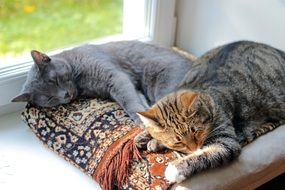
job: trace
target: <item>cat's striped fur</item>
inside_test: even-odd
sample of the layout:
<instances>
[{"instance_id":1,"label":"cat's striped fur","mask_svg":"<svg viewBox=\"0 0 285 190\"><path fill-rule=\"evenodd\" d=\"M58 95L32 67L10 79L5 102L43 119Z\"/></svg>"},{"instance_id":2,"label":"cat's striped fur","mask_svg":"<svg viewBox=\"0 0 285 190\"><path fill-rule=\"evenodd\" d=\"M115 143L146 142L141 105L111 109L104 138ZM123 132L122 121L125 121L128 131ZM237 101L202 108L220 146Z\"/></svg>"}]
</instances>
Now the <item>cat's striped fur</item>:
<instances>
[{"instance_id":1,"label":"cat's striped fur","mask_svg":"<svg viewBox=\"0 0 285 190\"><path fill-rule=\"evenodd\" d=\"M168 167L165 174L167 179L178 182L193 174L205 169L218 167L229 162L237 157L241 151L241 147L250 142L259 136L285 123L285 53L268 45L246 41L240 41L219 47L207 53L195 61L194 66L187 74L180 88L177 92L168 95L159 101L147 111L139 114L147 128L147 130L155 140L148 141L148 148L155 151L163 145L169 148L183 152L188 154L188 155L171 163Z\"/></svg>"}]
</instances>

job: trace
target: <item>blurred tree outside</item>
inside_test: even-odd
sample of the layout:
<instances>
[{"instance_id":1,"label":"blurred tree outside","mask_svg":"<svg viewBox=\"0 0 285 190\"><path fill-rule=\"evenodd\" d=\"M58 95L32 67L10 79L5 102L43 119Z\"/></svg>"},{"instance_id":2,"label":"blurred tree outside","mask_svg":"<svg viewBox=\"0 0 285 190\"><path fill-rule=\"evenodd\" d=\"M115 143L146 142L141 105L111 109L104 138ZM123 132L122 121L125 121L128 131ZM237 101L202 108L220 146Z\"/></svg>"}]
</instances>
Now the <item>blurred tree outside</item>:
<instances>
[{"instance_id":1,"label":"blurred tree outside","mask_svg":"<svg viewBox=\"0 0 285 190\"><path fill-rule=\"evenodd\" d=\"M45 52L75 44L104 37L110 35L122 33L123 0L0 0L0 67L1 65L1 58L21 55L30 52L31 49L36 49Z\"/></svg>"}]
</instances>

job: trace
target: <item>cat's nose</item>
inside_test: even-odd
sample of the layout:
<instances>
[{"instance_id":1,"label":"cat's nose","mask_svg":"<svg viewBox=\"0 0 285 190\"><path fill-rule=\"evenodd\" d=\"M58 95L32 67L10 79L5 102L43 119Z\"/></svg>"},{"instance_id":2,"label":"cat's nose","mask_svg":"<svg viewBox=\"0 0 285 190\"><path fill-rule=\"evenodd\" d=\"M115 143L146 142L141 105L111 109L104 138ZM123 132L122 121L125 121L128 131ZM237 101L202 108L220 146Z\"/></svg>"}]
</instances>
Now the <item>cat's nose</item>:
<instances>
[{"instance_id":1,"label":"cat's nose","mask_svg":"<svg viewBox=\"0 0 285 190\"><path fill-rule=\"evenodd\" d=\"M65 100L66 99L70 97L70 95L67 91L64 96Z\"/></svg>"}]
</instances>

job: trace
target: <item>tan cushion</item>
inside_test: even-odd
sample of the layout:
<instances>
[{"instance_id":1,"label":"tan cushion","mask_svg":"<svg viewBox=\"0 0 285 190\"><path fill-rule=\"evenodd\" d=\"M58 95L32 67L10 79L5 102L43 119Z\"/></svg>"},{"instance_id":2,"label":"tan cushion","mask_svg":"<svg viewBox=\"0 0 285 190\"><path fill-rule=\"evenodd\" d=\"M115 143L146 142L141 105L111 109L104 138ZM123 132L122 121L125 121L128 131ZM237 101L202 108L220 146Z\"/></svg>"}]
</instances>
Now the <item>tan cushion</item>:
<instances>
[{"instance_id":1,"label":"tan cushion","mask_svg":"<svg viewBox=\"0 0 285 190\"><path fill-rule=\"evenodd\" d=\"M245 190L249 189L253 189L265 183L275 177L285 172L285 124L272 131L267 134L260 137L250 144L244 147L241 154L239 158L231 164L227 166L220 168L209 170L196 175L183 182L179 184L174 185L171 189L180 189L203 190L219 190L223 189L238 190L242 189Z\"/></svg>"}]
</instances>

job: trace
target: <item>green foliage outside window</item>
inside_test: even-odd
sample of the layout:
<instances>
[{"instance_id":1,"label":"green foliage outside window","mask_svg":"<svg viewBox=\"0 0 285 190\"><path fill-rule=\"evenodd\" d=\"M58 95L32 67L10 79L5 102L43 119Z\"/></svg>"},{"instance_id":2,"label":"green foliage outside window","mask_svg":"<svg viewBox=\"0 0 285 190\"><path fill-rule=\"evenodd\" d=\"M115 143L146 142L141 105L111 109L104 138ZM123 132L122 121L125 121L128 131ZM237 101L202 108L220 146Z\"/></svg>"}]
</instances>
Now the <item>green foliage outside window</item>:
<instances>
[{"instance_id":1,"label":"green foliage outside window","mask_svg":"<svg viewBox=\"0 0 285 190\"><path fill-rule=\"evenodd\" d=\"M0 57L8 54L13 56L27 52L34 48L42 51L48 51L74 44L76 44L87 41L122 32L122 24L123 0L0 0Z\"/></svg>"}]
</instances>

